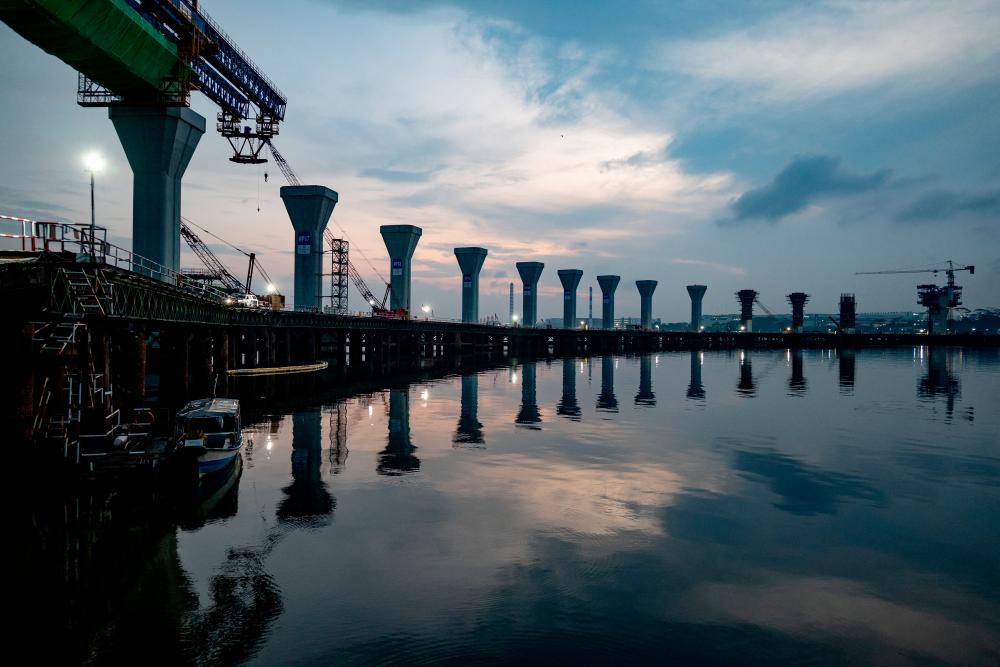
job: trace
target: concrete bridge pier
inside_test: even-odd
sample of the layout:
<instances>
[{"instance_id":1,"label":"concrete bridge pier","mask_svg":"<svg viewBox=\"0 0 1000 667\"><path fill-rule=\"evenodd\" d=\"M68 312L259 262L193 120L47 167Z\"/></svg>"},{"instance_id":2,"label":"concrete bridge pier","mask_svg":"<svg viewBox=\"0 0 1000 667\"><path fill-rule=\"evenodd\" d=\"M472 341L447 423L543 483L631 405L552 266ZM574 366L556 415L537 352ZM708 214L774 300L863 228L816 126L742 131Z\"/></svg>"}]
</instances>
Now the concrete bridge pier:
<instances>
[{"instance_id":1,"label":"concrete bridge pier","mask_svg":"<svg viewBox=\"0 0 1000 667\"><path fill-rule=\"evenodd\" d=\"M180 250L181 180L195 149L206 129L206 119L187 107L114 106L109 108L109 116L115 128L133 173L133 252L175 271L179 270Z\"/></svg>"},{"instance_id":2,"label":"concrete bridge pier","mask_svg":"<svg viewBox=\"0 0 1000 667\"><path fill-rule=\"evenodd\" d=\"M416 247L422 234L422 229L412 225L382 225L379 229L391 259L390 272L390 309L405 309L408 313L412 312L411 305L411 260Z\"/></svg>"},{"instance_id":3,"label":"concrete bridge pier","mask_svg":"<svg viewBox=\"0 0 1000 667\"><path fill-rule=\"evenodd\" d=\"M654 280L637 280L636 285L640 295L640 321L642 329L647 330L651 328L652 322L652 297L658 283Z\"/></svg>"},{"instance_id":4,"label":"concrete bridge pier","mask_svg":"<svg viewBox=\"0 0 1000 667\"><path fill-rule=\"evenodd\" d=\"M295 310L322 310L322 265L324 242L323 234L333 210L339 199L338 193L327 187L316 185L281 186L280 194L295 232L294 291L293 297Z\"/></svg>"},{"instance_id":5,"label":"concrete bridge pier","mask_svg":"<svg viewBox=\"0 0 1000 667\"><path fill-rule=\"evenodd\" d=\"M488 252L486 248L478 247L460 247L453 249L463 275L462 288L462 321L468 323L474 323L479 321L479 275Z\"/></svg>"},{"instance_id":6,"label":"concrete bridge pier","mask_svg":"<svg viewBox=\"0 0 1000 667\"><path fill-rule=\"evenodd\" d=\"M597 279L602 292L602 329L614 329L615 309L615 292L620 281L620 276L614 275L599 275Z\"/></svg>"},{"instance_id":7,"label":"concrete bridge pier","mask_svg":"<svg viewBox=\"0 0 1000 667\"><path fill-rule=\"evenodd\" d=\"M563 327L567 329L574 329L578 328L578 322L576 316L577 288L582 277L582 270L576 269L564 269L556 271L563 287Z\"/></svg>"},{"instance_id":8,"label":"concrete bridge pier","mask_svg":"<svg viewBox=\"0 0 1000 667\"><path fill-rule=\"evenodd\" d=\"M521 320L522 326L529 327L535 326L537 318L537 287L539 279L544 268L544 264L539 262L517 262L516 267L522 281L523 298Z\"/></svg>"}]
</instances>

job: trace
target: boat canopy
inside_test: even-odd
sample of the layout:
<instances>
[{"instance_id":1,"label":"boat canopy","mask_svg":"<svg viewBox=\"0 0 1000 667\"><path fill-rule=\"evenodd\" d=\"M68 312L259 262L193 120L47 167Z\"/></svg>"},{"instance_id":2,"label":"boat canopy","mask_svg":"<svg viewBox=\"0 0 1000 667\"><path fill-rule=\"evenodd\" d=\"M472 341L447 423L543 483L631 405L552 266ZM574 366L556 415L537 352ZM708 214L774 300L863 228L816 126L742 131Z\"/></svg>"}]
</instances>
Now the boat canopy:
<instances>
[{"instance_id":1,"label":"boat canopy","mask_svg":"<svg viewBox=\"0 0 1000 667\"><path fill-rule=\"evenodd\" d=\"M239 414L239 401L235 399L215 398L200 399L189 402L177 415L178 419L192 426L196 424L201 427L218 424L217 430L236 427Z\"/></svg>"}]
</instances>

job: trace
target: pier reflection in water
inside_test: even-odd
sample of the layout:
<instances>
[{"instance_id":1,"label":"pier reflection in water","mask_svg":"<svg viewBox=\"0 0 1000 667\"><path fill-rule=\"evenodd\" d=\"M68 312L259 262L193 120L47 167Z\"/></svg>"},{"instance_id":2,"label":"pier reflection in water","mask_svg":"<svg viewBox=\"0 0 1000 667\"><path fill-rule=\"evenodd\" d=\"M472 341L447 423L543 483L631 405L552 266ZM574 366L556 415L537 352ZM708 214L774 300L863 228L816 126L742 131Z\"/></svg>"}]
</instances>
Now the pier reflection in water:
<instances>
[{"instance_id":1,"label":"pier reflection in water","mask_svg":"<svg viewBox=\"0 0 1000 667\"><path fill-rule=\"evenodd\" d=\"M689 353L690 363L690 378L686 394L687 398L697 400L704 400L706 397L706 393L702 383L702 366L704 355L704 351L692 351Z\"/></svg>"},{"instance_id":2,"label":"pier reflection in water","mask_svg":"<svg viewBox=\"0 0 1000 667\"><path fill-rule=\"evenodd\" d=\"M562 394L556 410L557 414L573 421L579 421L582 413L579 404L576 393L576 383L577 367L581 362L574 358L564 358L562 361Z\"/></svg>"},{"instance_id":3,"label":"pier reflection in water","mask_svg":"<svg viewBox=\"0 0 1000 667\"><path fill-rule=\"evenodd\" d=\"M977 404L992 407L1000 390L1000 359L994 352L896 350L754 352L757 374L744 373L751 359L712 351L595 360L602 383L581 382L590 360L529 361L455 378L441 375L389 382L330 400L316 392L261 406L275 416L246 414L252 440L243 474L202 517L118 497L27 502L25 552L16 565L36 597L19 606L37 628L56 625L72 657L58 662L126 663L143 652L171 664L380 664L554 662L721 664L995 664L1000 653L1000 605L992 546L1000 542L1000 455L995 451L1000 414L988 408L969 420ZM615 394L616 385L631 397L659 393L656 405L627 400L610 413L599 405ZM733 386L734 362L755 400L739 400ZM539 406L553 406L563 418L541 422ZM454 447L488 433L489 447Z\"/></svg>"},{"instance_id":4,"label":"pier reflection in water","mask_svg":"<svg viewBox=\"0 0 1000 667\"><path fill-rule=\"evenodd\" d=\"M391 389L389 393L388 433L386 448L378 455L377 474L395 476L402 475L420 470L420 459L414 454L416 447L411 443L410 428L410 406L408 389Z\"/></svg>"},{"instance_id":5,"label":"pier reflection in water","mask_svg":"<svg viewBox=\"0 0 1000 667\"><path fill-rule=\"evenodd\" d=\"M600 392L597 399L597 410L603 412L608 412L613 413L618 412L619 406L618 400L615 394L615 375L616 358L609 356L601 358L601 379Z\"/></svg>"},{"instance_id":6,"label":"pier reflection in water","mask_svg":"<svg viewBox=\"0 0 1000 667\"><path fill-rule=\"evenodd\" d=\"M292 421L291 484L283 489L285 496L278 505L277 516L284 520L327 521L335 507L335 502L322 478L321 471L323 457L322 448L322 415L319 408L298 412L292 416Z\"/></svg>"},{"instance_id":7,"label":"pier reflection in water","mask_svg":"<svg viewBox=\"0 0 1000 667\"><path fill-rule=\"evenodd\" d=\"M483 426L478 417L478 384L479 376L475 374L462 375L461 382L460 415L453 443L457 445L468 446L484 446Z\"/></svg>"},{"instance_id":8,"label":"pier reflection in water","mask_svg":"<svg viewBox=\"0 0 1000 667\"><path fill-rule=\"evenodd\" d=\"M656 405L656 396L652 388L652 368L654 361L659 364L659 358L648 354L640 357L639 361L640 363L639 388L634 400L635 405L653 407Z\"/></svg>"},{"instance_id":9,"label":"pier reflection in water","mask_svg":"<svg viewBox=\"0 0 1000 667\"><path fill-rule=\"evenodd\" d=\"M917 393L920 398L931 403L940 399L944 402L946 418L950 420L954 416L956 400L961 396L960 382L950 369L962 352L945 348L930 348L920 347L916 353L926 370L925 374L918 380Z\"/></svg>"},{"instance_id":10,"label":"pier reflection in water","mask_svg":"<svg viewBox=\"0 0 1000 667\"><path fill-rule=\"evenodd\" d=\"M803 351L799 348L787 351L790 358L791 374L788 382L789 396L802 396L806 390L806 382L803 371Z\"/></svg>"},{"instance_id":11,"label":"pier reflection in water","mask_svg":"<svg viewBox=\"0 0 1000 667\"><path fill-rule=\"evenodd\" d=\"M541 430L542 416L538 407L536 392L537 381L536 368L536 362L527 362L520 366L521 402L515 421L517 425L534 430Z\"/></svg>"},{"instance_id":12,"label":"pier reflection in water","mask_svg":"<svg viewBox=\"0 0 1000 667\"><path fill-rule=\"evenodd\" d=\"M752 364L752 352L748 350L738 352L739 358L739 381L737 387L737 394L744 397L753 397L756 393L756 388L754 382Z\"/></svg>"},{"instance_id":13,"label":"pier reflection in water","mask_svg":"<svg viewBox=\"0 0 1000 667\"><path fill-rule=\"evenodd\" d=\"M838 367L839 385L841 393L847 395L853 393L856 370L856 358L854 349L843 349L837 351L838 359Z\"/></svg>"}]
</instances>

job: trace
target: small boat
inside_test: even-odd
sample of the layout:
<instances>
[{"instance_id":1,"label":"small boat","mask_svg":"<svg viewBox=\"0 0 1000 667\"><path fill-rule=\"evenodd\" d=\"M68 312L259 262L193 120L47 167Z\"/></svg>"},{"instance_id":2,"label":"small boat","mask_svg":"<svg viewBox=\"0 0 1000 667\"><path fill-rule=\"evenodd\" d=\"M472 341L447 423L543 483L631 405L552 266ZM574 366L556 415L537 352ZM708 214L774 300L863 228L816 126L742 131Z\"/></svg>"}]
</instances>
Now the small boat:
<instances>
[{"instance_id":1,"label":"small boat","mask_svg":"<svg viewBox=\"0 0 1000 667\"><path fill-rule=\"evenodd\" d=\"M243 446L239 401L235 399L208 398L191 401L177 414L178 453L197 456L199 476L225 469L238 455Z\"/></svg>"}]
</instances>

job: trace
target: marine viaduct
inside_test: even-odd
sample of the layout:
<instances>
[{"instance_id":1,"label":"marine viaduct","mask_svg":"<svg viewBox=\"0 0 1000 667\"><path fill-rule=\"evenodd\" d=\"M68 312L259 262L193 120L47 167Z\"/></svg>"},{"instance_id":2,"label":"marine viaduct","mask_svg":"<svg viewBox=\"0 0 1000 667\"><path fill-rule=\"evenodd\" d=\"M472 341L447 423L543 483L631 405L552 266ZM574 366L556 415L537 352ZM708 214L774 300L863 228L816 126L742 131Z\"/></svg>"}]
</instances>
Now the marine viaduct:
<instances>
[{"instance_id":1,"label":"marine viaduct","mask_svg":"<svg viewBox=\"0 0 1000 667\"><path fill-rule=\"evenodd\" d=\"M635 329L587 330L495 326L445 321L346 316L307 312L259 310L228 306L209 296L111 265L79 263L71 253L17 253L0 256L0 292L7 314L0 325L0 343L7 356L6 409L14 409L15 421L28 422L38 411L44 390L66 393L66 376L75 372L91 395L114 389L116 405L125 408L141 405L147 396L146 378L151 373L159 375L159 395L183 398L227 393L227 370L328 362L333 369L377 368L404 359L451 356L456 358L479 353L525 357L699 349L910 346L917 345L996 345L996 338L895 334L747 333L667 332ZM81 289L80 275L86 276L88 287Z\"/></svg>"}]
</instances>

